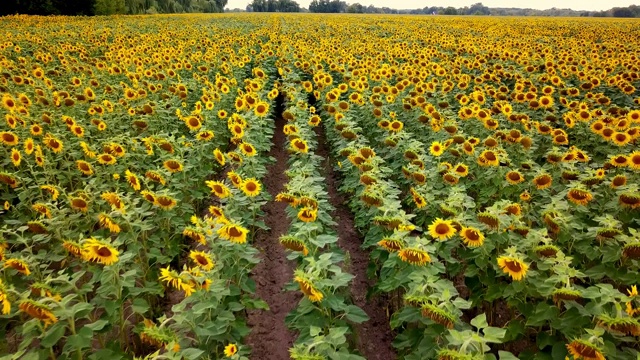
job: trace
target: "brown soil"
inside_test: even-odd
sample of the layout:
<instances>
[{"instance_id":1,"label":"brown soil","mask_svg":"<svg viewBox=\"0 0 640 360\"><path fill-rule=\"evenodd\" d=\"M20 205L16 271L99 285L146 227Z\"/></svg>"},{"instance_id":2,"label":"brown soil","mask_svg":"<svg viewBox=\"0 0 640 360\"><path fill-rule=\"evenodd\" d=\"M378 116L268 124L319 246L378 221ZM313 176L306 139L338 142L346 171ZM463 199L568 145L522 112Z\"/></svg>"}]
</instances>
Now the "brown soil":
<instances>
[{"instance_id":1,"label":"brown soil","mask_svg":"<svg viewBox=\"0 0 640 360\"><path fill-rule=\"evenodd\" d=\"M325 158L324 173L331 204L335 209L331 215L334 221L338 223L336 229L339 238L338 244L348 255L350 261L348 271L355 276L351 283L350 291L354 304L364 310L371 319L361 324L353 324L356 337L356 345L360 353L368 360L386 360L395 359L396 355L391 345L394 337L390 327L386 309L388 305L383 298L378 296L367 299L368 289L375 285L375 281L368 279L367 272L369 261L369 253L361 248L362 242L354 225L354 220L343 196L338 190L338 179L329 159L329 152L326 144L327 142L323 127L319 127L315 129L318 136L318 143L317 154Z\"/></svg>"},{"instance_id":2,"label":"brown soil","mask_svg":"<svg viewBox=\"0 0 640 360\"><path fill-rule=\"evenodd\" d=\"M256 310L248 311L248 324L251 328L251 332L246 341L252 348L251 359L289 359L288 349L292 346L295 338L293 333L285 326L285 317L297 304L300 299L300 295L294 292L284 292L283 287L293 279L293 263L287 260L285 251L278 241L280 236L287 231L289 224L285 211L287 204L282 202L270 201L264 206L265 223L271 230L257 232L253 245L261 251L261 260L252 271L251 277L256 283L256 295L270 306L268 311ZM279 116L276 120L276 127L273 139L274 145L269 154L276 159L275 163L268 167L268 172L263 180L265 188L274 198L283 188L288 179L284 173L287 168L287 155L285 147L285 139L282 130L286 121Z\"/></svg>"}]
</instances>

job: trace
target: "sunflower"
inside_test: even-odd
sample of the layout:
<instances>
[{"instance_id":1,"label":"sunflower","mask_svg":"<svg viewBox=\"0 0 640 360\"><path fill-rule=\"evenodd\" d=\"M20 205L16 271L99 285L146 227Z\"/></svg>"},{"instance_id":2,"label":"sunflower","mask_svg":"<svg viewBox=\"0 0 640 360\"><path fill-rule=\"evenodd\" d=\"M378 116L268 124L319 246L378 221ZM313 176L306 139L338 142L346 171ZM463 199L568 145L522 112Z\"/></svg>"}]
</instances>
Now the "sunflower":
<instances>
[{"instance_id":1,"label":"sunflower","mask_svg":"<svg viewBox=\"0 0 640 360\"><path fill-rule=\"evenodd\" d=\"M635 151L628 156L627 161L628 166L632 169L636 171L640 171L640 151Z\"/></svg>"},{"instance_id":2,"label":"sunflower","mask_svg":"<svg viewBox=\"0 0 640 360\"><path fill-rule=\"evenodd\" d=\"M520 172L516 170L513 170L508 172L505 176L507 182L512 185L518 184L524 181L525 179Z\"/></svg>"},{"instance_id":3,"label":"sunflower","mask_svg":"<svg viewBox=\"0 0 640 360\"><path fill-rule=\"evenodd\" d=\"M500 165L498 156L494 151L490 150L484 150L479 156L477 160L478 164L482 166L498 166Z\"/></svg>"},{"instance_id":4,"label":"sunflower","mask_svg":"<svg viewBox=\"0 0 640 360\"><path fill-rule=\"evenodd\" d=\"M7 110L11 112L14 112L18 105L16 101L10 94L6 93L5 93L2 98L1 102L3 107Z\"/></svg>"},{"instance_id":5,"label":"sunflower","mask_svg":"<svg viewBox=\"0 0 640 360\"><path fill-rule=\"evenodd\" d=\"M548 188L552 185L553 179L550 174L541 174L533 179L532 181L536 188L540 190Z\"/></svg>"},{"instance_id":6,"label":"sunflower","mask_svg":"<svg viewBox=\"0 0 640 360\"><path fill-rule=\"evenodd\" d=\"M410 190L413 200L416 205L418 209L424 208L427 204L425 198L420 194L412 187L411 186Z\"/></svg>"},{"instance_id":7,"label":"sunflower","mask_svg":"<svg viewBox=\"0 0 640 360\"><path fill-rule=\"evenodd\" d=\"M106 192L101 194L101 198L111 205L112 209L115 210L123 210L124 208L124 203L118 194L113 192Z\"/></svg>"},{"instance_id":8,"label":"sunflower","mask_svg":"<svg viewBox=\"0 0 640 360\"><path fill-rule=\"evenodd\" d=\"M195 290L194 286L189 281L184 274L179 274L175 271L170 269L170 266L165 268L161 268L160 273L159 280L165 282L176 290L183 291L187 297L191 295Z\"/></svg>"},{"instance_id":9,"label":"sunflower","mask_svg":"<svg viewBox=\"0 0 640 360\"><path fill-rule=\"evenodd\" d=\"M130 185L135 191L139 191L141 189L141 185L138 176L127 169L125 172L125 176L127 181Z\"/></svg>"},{"instance_id":10,"label":"sunflower","mask_svg":"<svg viewBox=\"0 0 640 360\"><path fill-rule=\"evenodd\" d=\"M0 132L0 140L2 144L9 146L14 146L18 144L19 142L19 137L13 133L11 132Z\"/></svg>"},{"instance_id":11,"label":"sunflower","mask_svg":"<svg viewBox=\"0 0 640 360\"><path fill-rule=\"evenodd\" d=\"M201 131L196 135L196 139L200 141L208 141L214 138L214 136L215 136L213 131L205 130L207 131Z\"/></svg>"},{"instance_id":12,"label":"sunflower","mask_svg":"<svg viewBox=\"0 0 640 360\"><path fill-rule=\"evenodd\" d=\"M170 210L177 205L177 200L167 195L160 195L155 198L154 206L155 204L164 210Z\"/></svg>"},{"instance_id":13,"label":"sunflower","mask_svg":"<svg viewBox=\"0 0 640 360\"><path fill-rule=\"evenodd\" d=\"M33 318L42 321L46 327L57 322L58 318L53 314L52 309L48 306L30 299L25 299L20 302L18 306L21 311L27 314Z\"/></svg>"},{"instance_id":14,"label":"sunflower","mask_svg":"<svg viewBox=\"0 0 640 360\"><path fill-rule=\"evenodd\" d=\"M597 316L597 325L608 330L610 332L619 335L640 336L640 322L632 317L618 317L614 318L604 314Z\"/></svg>"},{"instance_id":15,"label":"sunflower","mask_svg":"<svg viewBox=\"0 0 640 360\"><path fill-rule=\"evenodd\" d=\"M504 273L510 275L513 280L518 281L522 280L526 276L529 266L520 259L514 257L506 256L500 256L497 260L498 266L502 269Z\"/></svg>"},{"instance_id":16,"label":"sunflower","mask_svg":"<svg viewBox=\"0 0 640 360\"><path fill-rule=\"evenodd\" d=\"M229 223L221 227L217 232L220 237L224 239L235 243L242 244L246 242L247 238L248 230L240 225Z\"/></svg>"},{"instance_id":17,"label":"sunflower","mask_svg":"<svg viewBox=\"0 0 640 360\"><path fill-rule=\"evenodd\" d=\"M611 138L614 144L618 146L623 146L627 144L631 141L631 137L625 132L615 132L612 136Z\"/></svg>"},{"instance_id":18,"label":"sunflower","mask_svg":"<svg viewBox=\"0 0 640 360\"><path fill-rule=\"evenodd\" d=\"M622 207L627 208L633 209L640 208L640 195L628 192L627 193L623 193L619 195L619 202Z\"/></svg>"},{"instance_id":19,"label":"sunflower","mask_svg":"<svg viewBox=\"0 0 640 360\"><path fill-rule=\"evenodd\" d=\"M182 163L176 160L172 159L164 161L163 165L169 172L174 173L180 172L184 169Z\"/></svg>"},{"instance_id":20,"label":"sunflower","mask_svg":"<svg viewBox=\"0 0 640 360\"><path fill-rule=\"evenodd\" d=\"M64 240L62 246L64 249L72 255L76 257L81 258L82 256L82 249L81 245L76 242L68 240Z\"/></svg>"},{"instance_id":21,"label":"sunflower","mask_svg":"<svg viewBox=\"0 0 640 360\"><path fill-rule=\"evenodd\" d=\"M197 116L189 116L185 118L184 117L184 122L187 127L188 127L190 131L195 131L199 130L202 126L202 124L200 120Z\"/></svg>"},{"instance_id":22,"label":"sunflower","mask_svg":"<svg viewBox=\"0 0 640 360\"><path fill-rule=\"evenodd\" d=\"M587 341L579 339L575 339L570 343L566 345L568 351L575 359L592 360L605 360L604 356L599 348Z\"/></svg>"},{"instance_id":23,"label":"sunflower","mask_svg":"<svg viewBox=\"0 0 640 360\"><path fill-rule=\"evenodd\" d=\"M395 252L403 249L404 248L404 244L401 240L397 239L389 238L385 238L381 240L377 243L377 244L385 249L389 252Z\"/></svg>"},{"instance_id":24,"label":"sunflower","mask_svg":"<svg viewBox=\"0 0 640 360\"><path fill-rule=\"evenodd\" d=\"M455 235L456 231L451 220L444 220L440 218L436 218L428 227L429 235L438 240L445 240Z\"/></svg>"},{"instance_id":25,"label":"sunflower","mask_svg":"<svg viewBox=\"0 0 640 360\"><path fill-rule=\"evenodd\" d=\"M290 148L294 151L300 153L307 153L309 149L306 141L299 138L296 138L291 141Z\"/></svg>"},{"instance_id":26,"label":"sunflower","mask_svg":"<svg viewBox=\"0 0 640 360\"><path fill-rule=\"evenodd\" d=\"M115 264L118 260L119 251L108 243L105 242L92 237L84 242L82 245L82 256L84 260L101 264L106 265L110 265Z\"/></svg>"},{"instance_id":27,"label":"sunflower","mask_svg":"<svg viewBox=\"0 0 640 360\"><path fill-rule=\"evenodd\" d=\"M189 257L191 258L196 265L204 270L208 271L212 269L213 269L214 265L211 255L206 253L202 251L190 251Z\"/></svg>"},{"instance_id":28,"label":"sunflower","mask_svg":"<svg viewBox=\"0 0 640 360\"><path fill-rule=\"evenodd\" d=\"M10 313L11 309L11 303L9 302L6 288L1 279L0 281L0 304L2 305L2 309L0 312L0 314L4 315L8 315Z\"/></svg>"},{"instance_id":29,"label":"sunflower","mask_svg":"<svg viewBox=\"0 0 640 360\"><path fill-rule=\"evenodd\" d=\"M72 197L68 200L70 201L71 208L75 210L79 210L83 212L87 212L89 204L87 200L81 197Z\"/></svg>"},{"instance_id":30,"label":"sunflower","mask_svg":"<svg viewBox=\"0 0 640 360\"><path fill-rule=\"evenodd\" d=\"M242 142L239 146L241 152L246 156L251 157L256 155L257 153L255 147L251 144L246 142Z\"/></svg>"},{"instance_id":31,"label":"sunflower","mask_svg":"<svg viewBox=\"0 0 640 360\"><path fill-rule=\"evenodd\" d=\"M463 163L459 163L452 167L453 171L457 176L462 177L466 177L469 173L469 169L467 165Z\"/></svg>"},{"instance_id":32,"label":"sunflower","mask_svg":"<svg viewBox=\"0 0 640 360\"><path fill-rule=\"evenodd\" d=\"M44 144L49 148L55 153L60 153L64 149L64 145L62 141L56 138L50 134L47 134L43 140Z\"/></svg>"},{"instance_id":33,"label":"sunflower","mask_svg":"<svg viewBox=\"0 0 640 360\"><path fill-rule=\"evenodd\" d=\"M304 207L299 211L297 216L301 221L306 222L313 222L316 220L317 216L317 209L309 207Z\"/></svg>"},{"instance_id":34,"label":"sunflower","mask_svg":"<svg viewBox=\"0 0 640 360\"><path fill-rule=\"evenodd\" d=\"M582 205L586 206L589 202L593 200L593 195L587 190L577 188L573 188L568 191L567 195L567 199L575 204Z\"/></svg>"},{"instance_id":35,"label":"sunflower","mask_svg":"<svg viewBox=\"0 0 640 360\"><path fill-rule=\"evenodd\" d=\"M43 185L39 188L50 194L52 199L52 200L56 201L59 196L59 192L55 186L49 185Z\"/></svg>"},{"instance_id":36,"label":"sunflower","mask_svg":"<svg viewBox=\"0 0 640 360\"><path fill-rule=\"evenodd\" d=\"M150 170L145 173L145 177L150 180L162 184L160 185L165 185L166 183L166 181L163 176L159 173L155 171Z\"/></svg>"},{"instance_id":37,"label":"sunflower","mask_svg":"<svg viewBox=\"0 0 640 360\"><path fill-rule=\"evenodd\" d=\"M225 346L224 351L224 355L229 358L234 356L238 351L238 349L237 345L233 343L229 343L229 344Z\"/></svg>"},{"instance_id":38,"label":"sunflower","mask_svg":"<svg viewBox=\"0 0 640 360\"><path fill-rule=\"evenodd\" d=\"M279 240L280 244L286 248L290 250L298 252L302 252L304 256L307 256L309 251L303 241L295 237L287 235L282 235Z\"/></svg>"},{"instance_id":39,"label":"sunflower","mask_svg":"<svg viewBox=\"0 0 640 360\"><path fill-rule=\"evenodd\" d=\"M0 183L4 183L8 185L12 188L15 188L19 185L18 180L14 175L2 172L0 172Z\"/></svg>"},{"instance_id":40,"label":"sunflower","mask_svg":"<svg viewBox=\"0 0 640 360\"><path fill-rule=\"evenodd\" d=\"M47 205L40 203L36 203L32 205L32 209L45 217L50 219L51 217L51 212Z\"/></svg>"},{"instance_id":41,"label":"sunflower","mask_svg":"<svg viewBox=\"0 0 640 360\"><path fill-rule=\"evenodd\" d=\"M120 226L108 215L104 213L100 213L98 216L99 225L103 228L107 229L112 233L116 234L120 232L121 230Z\"/></svg>"},{"instance_id":42,"label":"sunflower","mask_svg":"<svg viewBox=\"0 0 640 360\"><path fill-rule=\"evenodd\" d=\"M230 160L236 163L241 164L243 161L242 157L237 153L233 151L231 151L226 154L226 155Z\"/></svg>"},{"instance_id":43,"label":"sunflower","mask_svg":"<svg viewBox=\"0 0 640 360\"><path fill-rule=\"evenodd\" d=\"M267 115L269 111L270 108L268 103L264 102L258 102L254 109L254 114L259 117L263 117Z\"/></svg>"},{"instance_id":44,"label":"sunflower","mask_svg":"<svg viewBox=\"0 0 640 360\"><path fill-rule=\"evenodd\" d=\"M17 167L20 165L22 158L20 152L20 151L15 148L12 148L10 156L12 162L15 167Z\"/></svg>"},{"instance_id":45,"label":"sunflower","mask_svg":"<svg viewBox=\"0 0 640 360\"><path fill-rule=\"evenodd\" d=\"M250 197L254 197L260 194L260 193L262 186L258 180L254 178L248 178L243 181L241 185L241 189L245 195Z\"/></svg>"},{"instance_id":46,"label":"sunflower","mask_svg":"<svg viewBox=\"0 0 640 360\"><path fill-rule=\"evenodd\" d=\"M98 155L98 162L103 165L112 165L116 163L116 158L110 154L106 153L101 153L103 154Z\"/></svg>"},{"instance_id":47,"label":"sunflower","mask_svg":"<svg viewBox=\"0 0 640 360\"><path fill-rule=\"evenodd\" d=\"M463 227L460 232L460 236L461 236L465 245L472 247L478 247L483 245L485 238L484 234L478 229L473 227Z\"/></svg>"},{"instance_id":48,"label":"sunflower","mask_svg":"<svg viewBox=\"0 0 640 360\"><path fill-rule=\"evenodd\" d=\"M203 245L207 245L206 239L206 235L205 237L204 231L198 228L188 227L187 227L183 230L182 234L187 237L193 240L198 242Z\"/></svg>"},{"instance_id":49,"label":"sunflower","mask_svg":"<svg viewBox=\"0 0 640 360\"><path fill-rule=\"evenodd\" d=\"M208 210L209 214L215 218L225 218L225 215L223 210L222 209L222 208L215 206L211 205L213 206L209 206Z\"/></svg>"},{"instance_id":50,"label":"sunflower","mask_svg":"<svg viewBox=\"0 0 640 360\"><path fill-rule=\"evenodd\" d=\"M435 322L444 326L448 329L453 329L454 325L456 321L456 317L452 314L441 308L429 303L426 303L421 306L421 315L430 319Z\"/></svg>"},{"instance_id":51,"label":"sunflower","mask_svg":"<svg viewBox=\"0 0 640 360\"><path fill-rule=\"evenodd\" d=\"M229 188L223 183L219 181L206 181L206 185L210 188L211 188L213 194L214 194L220 198L225 198L231 195L231 192Z\"/></svg>"},{"instance_id":52,"label":"sunflower","mask_svg":"<svg viewBox=\"0 0 640 360\"><path fill-rule=\"evenodd\" d=\"M433 141L429 149L430 153L434 156L437 157L441 156L444 152L445 150L444 145L437 141Z\"/></svg>"},{"instance_id":53,"label":"sunflower","mask_svg":"<svg viewBox=\"0 0 640 360\"><path fill-rule=\"evenodd\" d=\"M34 151L35 150L34 141L32 138L28 138L24 143L24 148L25 152L27 155L31 155Z\"/></svg>"},{"instance_id":54,"label":"sunflower","mask_svg":"<svg viewBox=\"0 0 640 360\"><path fill-rule=\"evenodd\" d=\"M311 302L318 302L322 300L324 296L320 291L316 289L312 282L301 275L295 275L294 281L298 283L301 291Z\"/></svg>"},{"instance_id":55,"label":"sunflower","mask_svg":"<svg viewBox=\"0 0 640 360\"><path fill-rule=\"evenodd\" d=\"M27 263L25 261L18 259L6 259L5 263L3 268L12 268L19 272L20 273L26 276L30 275L31 273Z\"/></svg>"},{"instance_id":56,"label":"sunflower","mask_svg":"<svg viewBox=\"0 0 640 360\"><path fill-rule=\"evenodd\" d=\"M419 266L423 266L427 263L432 261L428 253L420 249L416 248L404 248L399 251L398 255L402 261L414 265Z\"/></svg>"},{"instance_id":57,"label":"sunflower","mask_svg":"<svg viewBox=\"0 0 640 360\"><path fill-rule=\"evenodd\" d=\"M213 153L216 160L221 166L224 166L226 162L226 160L223 153L218 149L220 148L216 148Z\"/></svg>"},{"instance_id":58,"label":"sunflower","mask_svg":"<svg viewBox=\"0 0 640 360\"><path fill-rule=\"evenodd\" d=\"M403 129L404 125L401 121L397 120L394 120L389 124L388 129L390 131L396 133L400 132Z\"/></svg>"}]
</instances>

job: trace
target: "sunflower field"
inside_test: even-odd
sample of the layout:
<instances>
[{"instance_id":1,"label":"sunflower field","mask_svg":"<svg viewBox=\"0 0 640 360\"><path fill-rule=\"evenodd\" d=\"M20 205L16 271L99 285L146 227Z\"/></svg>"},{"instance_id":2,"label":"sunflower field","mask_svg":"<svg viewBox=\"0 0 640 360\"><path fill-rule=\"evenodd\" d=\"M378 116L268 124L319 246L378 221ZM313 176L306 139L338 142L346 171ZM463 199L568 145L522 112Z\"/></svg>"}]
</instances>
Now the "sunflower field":
<instances>
[{"instance_id":1,"label":"sunflower field","mask_svg":"<svg viewBox=\"0 0 640 360\"><path fill-rule=\"evenodd\" d=\"M253 331L249 319L275 307L255 290L266 285L253 270L262 262L273 261L258 244L258 236L279 249L290 262L280 264L290 282L270 292L297 294L284 322L294 336L287 352L291 359L368 359L361 330L372 318L350 289L362 276L371 280L366 301L383 300L386 324L375 324L393 334L392 349L398 359L470 360L475 359L640 359L640 110L640 25L634 20L258 14L84 17L0 17L0 188L0 336L0 359L258 359L247 339ZM334 216L327 167L336 173L362 249L370 260L365 274L357 272L340 236L344 218ZM287 182L274 184L273 163L282 163ZM283 234L269 228L275 221L286 224ZM282 160L269 155L278 147L288 155ZM283 205L282 214L270 211L275 204Z\"/></svg>"}]
</instances>

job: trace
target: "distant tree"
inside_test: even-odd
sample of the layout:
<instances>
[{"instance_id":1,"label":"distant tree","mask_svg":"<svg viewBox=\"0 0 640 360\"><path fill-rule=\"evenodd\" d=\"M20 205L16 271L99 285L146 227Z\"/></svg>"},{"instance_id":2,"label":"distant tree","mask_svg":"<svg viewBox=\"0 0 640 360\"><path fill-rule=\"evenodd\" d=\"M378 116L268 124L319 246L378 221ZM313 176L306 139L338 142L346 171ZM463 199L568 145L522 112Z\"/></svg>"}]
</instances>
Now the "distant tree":
<instances>
[{"instance_id":1,"label":"distant tree","mask_svg":"<svg viewBox=\"0 0 640 360\"><path fill-rule=\"evenodd\" d=\"M457 15L458 13L457 9L453 7L449 6L441 13L444 15Z\"/></svg>"},{"instance_id":2,"label":"distant tree","mask_svg":"<svg viewBox=\"0 0 640 360\"><path fill-rule=\"evenodd\" d=\"M94 11L95 15L105 15L122 14L126 13L126 7L125 0L96 0L94 7Z\"/></svg>"},{"instance_id":3,"label":"distant tree","mask_svg":"<svg viewBox=\"0 0 640 360\"><path fill-rule=\"evenodd\" d=\"M355 3L348 6L346 12L349 13L364 13L365 9L366 8L362 5L358 3Z\"/></svg>"},{"instance_id":4,"label":"distant tree","mask_svg":"<svg viewBox=\"0 0 640 360\"><path fill-rule=\"evenodd\" d=\"M612 12L613 17L627 18L631 18L634 17L634 12L629 8L614 8Z\"/></svg>"},{"instance_id":5,"label":"distant tree","mask_svg":"<svg viewBox=\"0 0 640 360\"><path fill-rule=\"evenodd\" d=\"M262 12L300 12L300 7L298 3L292 0L253 0L253 2L247 6L247 11ZM251 10L248 10L250 6Z\"/></svg>"},{"instance_id":6,"label":"distant tree","mask_svg":"<svg viewBox=\"0 0 640 360\"><path fill-rule=\"evenodd\" d=\"M475 3L468 8L468 10L467 14L478 15L489 15L490 13L490 9L486 6L485 6L481 3Z\"/></svg>"},{"instance_id":7,"label":"distant tree","mask_svg":"<svg viewBox=\"0 0 640 360\"><path fill-rule=\"evenodd\" d=\"M309 11L316 13L336 13L345 12L347 8L346 2L338 0L313 0L309 6Z\"/></svg>"}]
</instances>

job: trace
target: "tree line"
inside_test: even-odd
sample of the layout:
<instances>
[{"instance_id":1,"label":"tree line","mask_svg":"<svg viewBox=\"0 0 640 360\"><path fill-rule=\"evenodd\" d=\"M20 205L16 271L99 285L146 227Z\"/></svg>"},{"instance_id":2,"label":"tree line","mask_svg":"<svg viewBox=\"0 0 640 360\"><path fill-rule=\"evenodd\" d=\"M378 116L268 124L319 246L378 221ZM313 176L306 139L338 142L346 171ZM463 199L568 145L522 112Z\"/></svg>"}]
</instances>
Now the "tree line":
<instances>
[{"instance_id":1,"label":"tree line","mask_svg":"<svg viewBox=\"0 0 640 360\"><path fill-rule=\"evenodd\" d=\"M228 0L3 0L0 9L0 15L22 14L41 15L88 15L139 14L174 13L206 13L223 12Z\"/></svg>"},{"instance_id":2,"label":"tree line","mask_svg":"<svg viewBox=\"0 0 640 360\"><path fill-rule=\"evenodd\" d=\"M301 8L294 0L255 0L247 6L246 11L263 12L289 12L308 11L314 13L349 13L382 14L413 14L446 15L528 16L599 17L640 17L640 6L633 5L623 8L614 8L609 10L597 12L579 11L568 9L553 8L544 10L540 10L524 8L490 8L479 2L472 5L458 8L453 7L429 6L419 9L394 9L387 7L376 7L372 5L366 6L359 3L348 4L344 1L338 0L312 0L308 9Z\"/></svg>"}]
</instances>

